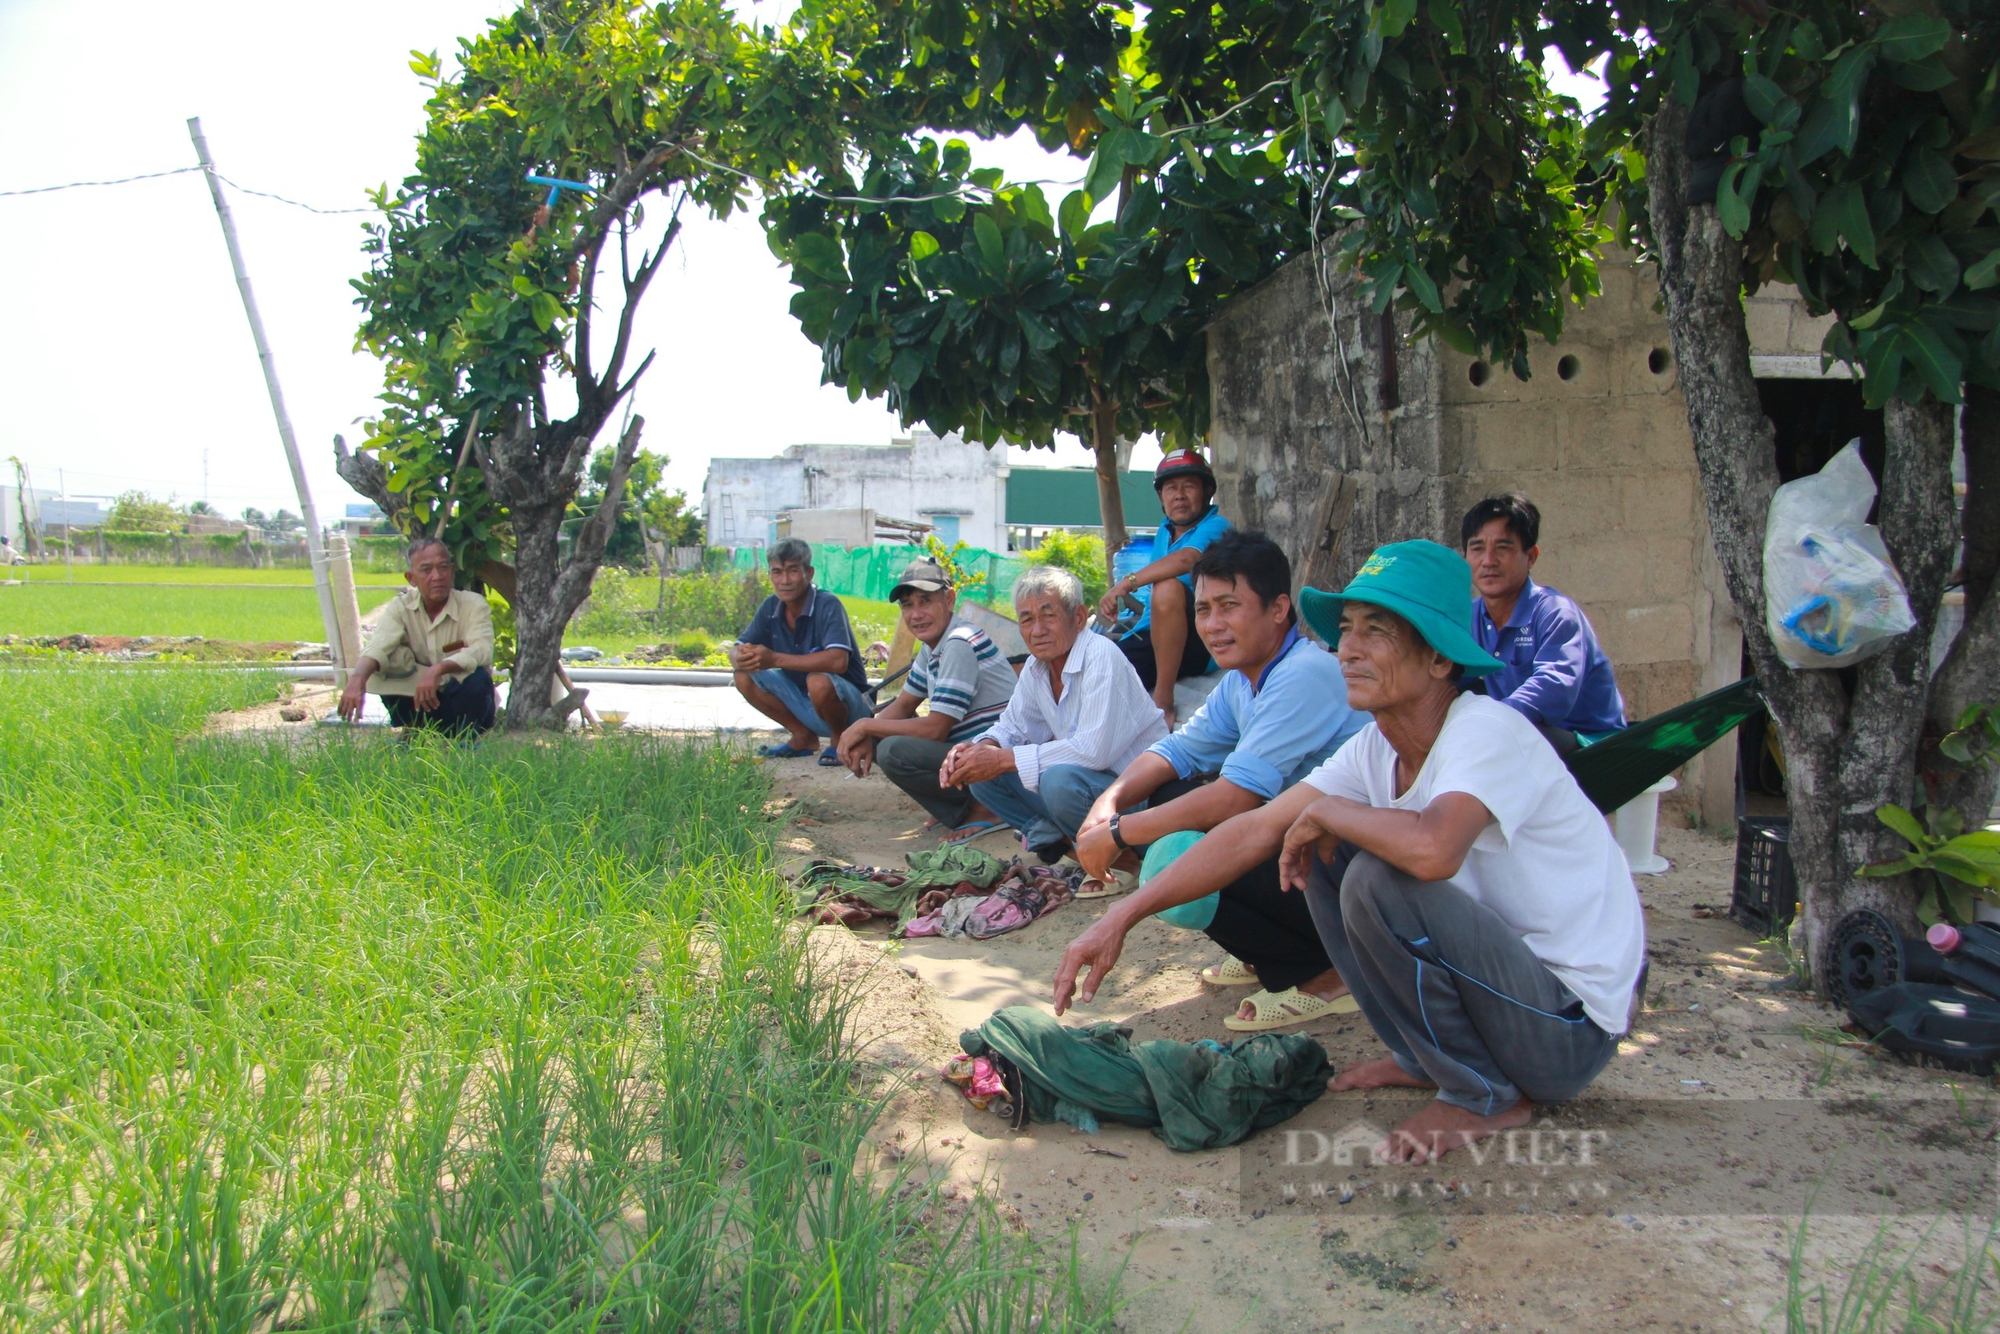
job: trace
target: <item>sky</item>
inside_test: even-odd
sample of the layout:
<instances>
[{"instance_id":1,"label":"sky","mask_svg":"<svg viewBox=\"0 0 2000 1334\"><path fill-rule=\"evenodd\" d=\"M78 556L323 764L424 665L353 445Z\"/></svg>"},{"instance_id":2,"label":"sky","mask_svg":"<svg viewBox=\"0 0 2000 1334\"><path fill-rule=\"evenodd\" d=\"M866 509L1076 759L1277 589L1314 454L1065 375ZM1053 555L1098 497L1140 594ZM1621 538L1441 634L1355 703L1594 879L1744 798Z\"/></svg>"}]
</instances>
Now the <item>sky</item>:
<instances>
[{"instance_id":1,"label":"sky","mask_svg":"<svg viewBox=\"0 0 2000 1334\"><path fill-rule=\"evenodd\" d=\"M366 208L365 189L401 179L410 170L426 92L408 67L410 50L445 52L506 5L498 0L351 0L333 7L217 0L192 8L121 0L0 0L0 192L166 171L195 163L185 120L198 115L219 171L239 185L324 209ZM104 498L133 487L236 515L246 507L299 509L216 216L199 173L133 183L0 198L0 232L17 258L6 285L13 318L0 322L0 380L11 409L0 422L0 457L19 457L36 487ZM659 351L637 394L646 447L669 456L668 483L697 497L711 456L771 456L793 442L882 443L903 432L890 412L819 384L819 356L786 309L793 290L751 213L723 223L693 218L642 307L633 347ZM334 522L356 497L333 470L332 436L359 442L381 386L379 362L353 348L364 214L325 215L231 190L231 207L322 522ZM975 146L977 160L1019 179L1077 180L1083 166L1020 141ZM1014 461L1086 465L1087 451L1070 443ZM750 0L754 16L775 21L781 0ZM1142 443L1133 465L1150 467L1159 450Z\"/></svg>"}]
</instances>

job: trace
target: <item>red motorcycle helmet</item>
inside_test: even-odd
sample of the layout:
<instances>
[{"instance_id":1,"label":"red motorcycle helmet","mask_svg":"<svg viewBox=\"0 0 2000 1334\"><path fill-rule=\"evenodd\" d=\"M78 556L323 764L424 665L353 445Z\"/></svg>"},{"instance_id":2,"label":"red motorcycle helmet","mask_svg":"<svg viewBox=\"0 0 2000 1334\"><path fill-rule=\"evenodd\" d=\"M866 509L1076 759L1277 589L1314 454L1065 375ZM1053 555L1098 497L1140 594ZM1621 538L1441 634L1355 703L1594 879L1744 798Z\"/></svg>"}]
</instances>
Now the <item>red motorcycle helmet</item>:
<instances>
[{"instance_id":1,"label":"red motorcycle helmet","mask_svg":"<svg viewBox=\"0 0 2000 1334\"><path fill-rule=\"evenodd\" d=\"M1156 468L1153 484L1157 494L1167 480L1182 476L1197 476L1205 482L1207 498L1212 501L1217 489L1217 482L1208 462L1198 453L1192 449L1183 449L1164 456Z\"/></svg>"}]
</instances>

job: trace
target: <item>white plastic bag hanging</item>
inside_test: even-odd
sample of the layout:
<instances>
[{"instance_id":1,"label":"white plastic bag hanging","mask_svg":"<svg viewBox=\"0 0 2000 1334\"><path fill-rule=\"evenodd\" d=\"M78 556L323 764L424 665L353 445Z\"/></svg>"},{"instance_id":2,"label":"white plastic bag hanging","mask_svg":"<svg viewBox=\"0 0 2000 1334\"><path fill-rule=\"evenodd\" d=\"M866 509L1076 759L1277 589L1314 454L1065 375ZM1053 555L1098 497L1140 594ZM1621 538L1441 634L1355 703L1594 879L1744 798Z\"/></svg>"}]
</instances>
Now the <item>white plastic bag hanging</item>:
<instances>
[{"instance_id":1,"label":"white plastic bag hanging","mask_svg":"<svg viewBox=\"0 0 2000 1334\"><path fill-rule=\"evenodd\" d=\"M1795 668L1836 668L1873 656L1915 624L1905 589L1876 527L1865 521L1878 490L1861 457L1858 438L1833 457L1818 474L1780 485L1771 501L1764 548L1764 572L1767 627L1784 662Z\"/></svg>"}]
</instances>

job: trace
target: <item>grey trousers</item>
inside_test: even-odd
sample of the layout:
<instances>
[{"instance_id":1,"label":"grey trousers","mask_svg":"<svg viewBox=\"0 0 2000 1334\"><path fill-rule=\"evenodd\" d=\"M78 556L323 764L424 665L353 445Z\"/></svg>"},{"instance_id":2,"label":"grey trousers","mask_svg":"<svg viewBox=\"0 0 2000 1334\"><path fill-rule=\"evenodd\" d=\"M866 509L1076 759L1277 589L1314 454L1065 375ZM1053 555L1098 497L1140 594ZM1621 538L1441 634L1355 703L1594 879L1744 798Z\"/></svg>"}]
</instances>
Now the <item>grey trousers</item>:
<instances>
[{"instance_id":1,"label":"grey trousers","mask_svg":"<svg viewBox=\"0 0 2000 1334\"><path fill-rule=\"evenodd\" d=\"M951 747L951 743L910 736L888 736L878 739L874 761L885 777L914 800L948 829L961 823L969 801L968 790L942 788L937 781L942 762Z\"/></svg>"},{"instance_id":2,"label":"grey trousers","mask_svg":"<svg viewBox=\"0 0 2000 1334\"><path fill-rule=\"evenodd\" d=\"M1316 864L1307 901L1328 955L1401 1070L1437 1084L1440 1100L1480 1115L1498 1114L1525 1097L1536 1103L1566 1102L1589 1084L1616 1051L1617 1040L1585 1015L1582 1004L1501 918L1448 882L1421 882L1372 854L1345 850L1334 864Z\"/></svg>"}]
</instances>

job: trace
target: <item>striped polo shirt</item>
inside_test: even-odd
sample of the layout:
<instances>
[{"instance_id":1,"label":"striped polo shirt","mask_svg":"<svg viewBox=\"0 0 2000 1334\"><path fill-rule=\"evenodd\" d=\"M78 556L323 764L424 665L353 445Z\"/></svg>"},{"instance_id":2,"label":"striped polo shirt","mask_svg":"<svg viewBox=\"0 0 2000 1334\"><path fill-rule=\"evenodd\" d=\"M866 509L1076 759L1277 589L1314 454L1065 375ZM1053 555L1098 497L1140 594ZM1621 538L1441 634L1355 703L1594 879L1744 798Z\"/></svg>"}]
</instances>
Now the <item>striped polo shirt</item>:
<instances>
[{"instance_id":1,"label":"striped polo shirt","mask_svg":"<svg viewBox=\"0 0 2000 1334\"><path fill-rule=\"evenodd\" d=\"M964 621L954 620L935 649L919 642L905 689L930 703L931 711L955 720L947 739L954 743L975 738L988 730L1004 711L1013 694L1017 676L996 645L984 631Z\"/></svg>"}]
</instances>

